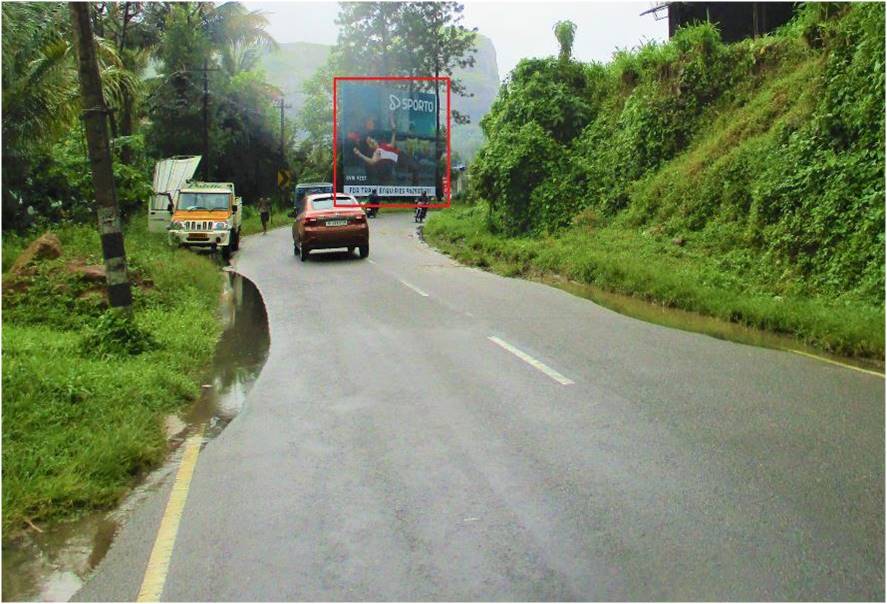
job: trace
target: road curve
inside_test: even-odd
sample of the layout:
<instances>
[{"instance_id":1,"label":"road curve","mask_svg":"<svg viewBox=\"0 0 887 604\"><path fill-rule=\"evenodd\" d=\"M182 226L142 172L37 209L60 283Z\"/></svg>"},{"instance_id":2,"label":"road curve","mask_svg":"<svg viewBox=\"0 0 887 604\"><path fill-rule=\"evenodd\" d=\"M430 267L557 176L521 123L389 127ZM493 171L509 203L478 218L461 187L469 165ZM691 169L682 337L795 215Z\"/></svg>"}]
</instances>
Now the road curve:
<instances>
[{"instance_id":1,"label":"road curve","mask_svg":"<svg viewBox=\"0 0 887 604\"><path fill-rule=\"evenodd\" d=\"M637 321L547 286L464 268L418 241L409 215L388 213L371 222L371 262L335 252L313 255L306 264L294 257L288 228L245 239L234 268L256 283L266 303L271 331L270 356L240 415L200 453L162 594L165 600L884 600L884 380L789 353L746 346ZM136 597L170 488L168 484L138 510L76 600L131 600Z\"/></svg>"}]
</instances>

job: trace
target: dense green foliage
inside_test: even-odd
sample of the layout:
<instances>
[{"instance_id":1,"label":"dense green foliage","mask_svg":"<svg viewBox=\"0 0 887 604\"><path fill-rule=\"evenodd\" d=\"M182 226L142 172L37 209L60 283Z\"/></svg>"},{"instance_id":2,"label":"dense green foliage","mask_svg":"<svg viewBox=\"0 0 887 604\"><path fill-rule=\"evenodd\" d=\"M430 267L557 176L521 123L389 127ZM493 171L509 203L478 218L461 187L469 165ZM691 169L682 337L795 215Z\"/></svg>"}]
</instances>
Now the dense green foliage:
<instances>
[{"instance_id":1,"label":"dense green foliage","mask_svg":"<svg viewBox=\"0 0 887 604\"><path fill-rule=\"evenodd\" d=\"M222 280L210 259L186 251L169 249L162 235L146 233L144 221L136 221L126 232L128 259L136 280L133 322L104 309L102 292L65 267L72 262L100 263L98 234L92 225L69 226L56 230L64 248L62 258L39 263L24 290L12 285L11 275L4 274L3 317L3 529L20 527L26 518L37 522L115 503L141 472L162 461L167 449L162 421L164 414L176 411L185 400L198 395L197 378L210 358L220 331L216 313ZM3 239L5 269L29 239L12 235Z\"/></svg>"},{"instance_id":2,"label":"dense green foliage","mask_svg":"<svg viewBox=\"0 0 887 604\"><path fill-rule=\"evenodd\" d=\"M147 105L146 141L157 157L203 154L203 67L208 67L209 156L203 159L199 175L206 169L208 179L234 182L240 195L250 202L261 196L275 193L277 169L293 162L288 149L293 133L291 125L284 133L284 148L281 156L279 113L274 104L280 92L268 84L259 64L262 52L274 43L264 30L267 20L261 12L248 10L238 3L227 3L216 7L203 3L172 3L166 16L156 55L159 74L150 81L150 100Z\"/></svg>"},{"instance_id":3,"label":"dense green foliage","mask_svg":"<svg viewBox=\"0 0 887 604\"><path fill-rule=\"evenodd\" d=\"M275 44L264 30L268 22L261 12L248 10L236 1L218 5L207 3L104 3L91 5L105 99L108 109L119 201L124 217L143 207L149 196L154 161L176 154L203 155L203 66L208 68L209 156L202 160L209 178L236 182L238 193L249 201L276 191L276 170L292 158L281 156L279 115L273 104L278 94L267 82L258 65L261 52ZM3 8L3 232L66 220L92 221L93 195L80 114L79 86L67 3L4 3ZM292 127L284 133L285 142L292 138Z\"/></svg>"},{"instance_id":4,"label":"dense green foliage","mask_svg":"<svg viewBox=\"0 0 887 604\"><path fill-rule=\"evenodd\" d=\"M552 59L523 60L512 73L482 125L489 140L471 170L475 195L490 202L489 229L511 236L555 234L575 229L574 217L593 215L598 224L667 242L675 237L699 255L716 259L722 271L756 283L759 290L779 295L839 298L884 306L884 7L881 3L802 5L794 21L775 34L730 45L721 42L715 26L708 24L682 29L666 44L651 43L633 51L620 51L607 66Z\"/></svg>"}]
</instances>

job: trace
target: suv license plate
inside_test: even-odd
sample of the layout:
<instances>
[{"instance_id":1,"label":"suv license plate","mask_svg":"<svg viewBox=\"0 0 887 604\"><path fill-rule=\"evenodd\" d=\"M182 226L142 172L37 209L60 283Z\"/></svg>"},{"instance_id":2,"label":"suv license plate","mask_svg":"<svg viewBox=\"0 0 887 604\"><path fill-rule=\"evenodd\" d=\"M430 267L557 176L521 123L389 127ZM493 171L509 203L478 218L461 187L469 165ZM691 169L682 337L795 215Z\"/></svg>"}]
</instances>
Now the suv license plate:
<instances>
[{"instance_id":1,"label":"suv license plate","mask_svg":"<svg viewBox=\"0 0 887 604\"><path fill-rule=\"evenodd\" d=\"M338 226L342 226L347 225L348 221L346 220L329 220L325 222L325 225L329 227Z\"/></svg>"}]
</instances>

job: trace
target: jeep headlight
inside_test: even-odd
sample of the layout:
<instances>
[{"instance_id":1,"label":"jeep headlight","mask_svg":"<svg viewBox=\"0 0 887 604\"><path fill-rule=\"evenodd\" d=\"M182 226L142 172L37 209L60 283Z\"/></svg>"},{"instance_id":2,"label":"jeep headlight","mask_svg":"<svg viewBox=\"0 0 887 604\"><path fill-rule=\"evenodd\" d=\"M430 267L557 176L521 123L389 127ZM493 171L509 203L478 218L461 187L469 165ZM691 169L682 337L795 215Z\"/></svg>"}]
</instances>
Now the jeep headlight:
<instances>
[{"instance_id":1,"label":"jeep headlight","mask_svg":"<svg viewBox=\"0 0 887 604\"><path fill-rule=\"evenodd\" d=\"M219 231L228 230L229 226L227 222L216 222L214 225L214 230Z\"/></svg>"},{"instance_id":2,"label":"jeep headlight","mask_svg":"<svg viewBox=\"0 0 887 604\"><path fill-rule=\"evenodd\" d=\"M184 229L184 225L182 222L178 221L174 221L170 223L170 230L182 230Z\"/></svg>"}]
</instances>

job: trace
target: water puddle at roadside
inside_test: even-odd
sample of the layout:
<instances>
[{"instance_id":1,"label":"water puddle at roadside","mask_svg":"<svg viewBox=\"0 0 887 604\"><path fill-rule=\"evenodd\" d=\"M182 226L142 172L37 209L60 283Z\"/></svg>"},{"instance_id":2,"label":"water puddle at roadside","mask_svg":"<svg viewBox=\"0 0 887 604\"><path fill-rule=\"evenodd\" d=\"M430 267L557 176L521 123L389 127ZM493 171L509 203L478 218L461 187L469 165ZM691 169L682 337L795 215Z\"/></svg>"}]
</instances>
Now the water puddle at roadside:
<instances>
[{"instance_id":1,"label":"water puddle at roadside","mask_svg":"<svg viewBox=\"0 0 887 604\"><path fill-rule=\"evenodd\" d=\"M116 509L87 515L75 521L48 525L4 541L2 547L2 601L68 601L106 554L120 527L124 525L133 510L162 484L176 469L180 452L179 446L198 425L205 425L206 438L214 438L238 414L267 357L270 341L266 311L261 296L252 282L232 272L226 272L226 282L220 305L223 333L203 382L198 400L178 415L166 417L165 424L172 451L163 465L144 477Z\"/></svg>"},{"instance_id":2,"label":"water puddle at roadside","mask_svg":"<svg viewBox=\"0 0 887 604\"><path fill-rule=\"evenodd\" d=\"M585 298L621 314L668 327L705 334L720 339L761 347L800 353L878 373L884 373L884 361L876 359L851 358L834 355L812 347L800 340L787 335L778 334L729 322L713 317L679 309L662 306L631 296L609 292L595 286L579 283L562 278L536 275L532 278L539 282L556 287L577 296Z\"/></svg>"}]
</instances>

